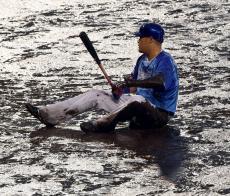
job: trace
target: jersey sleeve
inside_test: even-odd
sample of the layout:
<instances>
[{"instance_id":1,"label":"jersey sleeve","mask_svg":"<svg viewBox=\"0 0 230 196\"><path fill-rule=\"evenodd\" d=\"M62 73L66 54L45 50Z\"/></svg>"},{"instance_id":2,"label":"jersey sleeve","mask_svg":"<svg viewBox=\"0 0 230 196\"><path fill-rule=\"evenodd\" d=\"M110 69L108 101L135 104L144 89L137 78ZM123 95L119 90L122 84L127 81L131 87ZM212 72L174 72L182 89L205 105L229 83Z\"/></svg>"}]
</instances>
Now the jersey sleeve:
<instances>
[{"instance_id":1,"label":"jersey sleeve","mask_svg":"<svg viewBox=\"0 0 230 196\"><path fill-rule=\"evenodd\" d=\"M174 74L175 70L175 68L174 64L173 59L172 59L168 57L160 61L156 70L156 75L159 74L163 75L164 82L164 86L166 90L170 89L172 87L174 80L175 72Z\"/></svg>"},{"instance_id":2,"label":"jersey sleeve","mask_svg":"<svg viewBox=\"0 0 230 196\"><path fill-rule=\"evenodd\" d=\"M136 65L134 67L132 72L131 73L132 79L137 80L138 75L138 71L141 60L143 56L142 54L137 60Z\"/></svg>"}]
</instances>

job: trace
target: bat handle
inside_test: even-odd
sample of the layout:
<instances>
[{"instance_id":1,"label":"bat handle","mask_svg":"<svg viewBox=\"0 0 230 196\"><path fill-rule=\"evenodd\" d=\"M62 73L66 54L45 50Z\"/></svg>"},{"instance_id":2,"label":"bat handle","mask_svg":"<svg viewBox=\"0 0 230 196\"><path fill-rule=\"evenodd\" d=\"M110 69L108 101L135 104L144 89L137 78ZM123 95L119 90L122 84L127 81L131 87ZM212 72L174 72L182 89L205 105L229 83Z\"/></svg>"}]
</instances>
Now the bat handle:
<instances>
[{"instance_id":1,"label":"bat handle","mask_svg":"<svg viewBox=\"0 0 230 196\"><path fill-rule=\"evenodd\" d=\"M103 73L104 76L107 81L112 88L114 85L111 80L109 76L107 74L102 64L99 64L99 67Z\"/></svg>"}]
</instances>

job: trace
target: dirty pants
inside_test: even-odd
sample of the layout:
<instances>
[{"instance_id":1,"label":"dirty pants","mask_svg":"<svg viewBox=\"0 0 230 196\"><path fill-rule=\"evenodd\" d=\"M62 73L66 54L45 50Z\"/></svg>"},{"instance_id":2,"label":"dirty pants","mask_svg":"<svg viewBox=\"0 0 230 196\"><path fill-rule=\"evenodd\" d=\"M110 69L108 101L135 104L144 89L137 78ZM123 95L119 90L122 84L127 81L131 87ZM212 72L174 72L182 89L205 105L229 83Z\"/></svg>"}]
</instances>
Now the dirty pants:
<instances>
[{"instance_id":1,"label":"dirty pants","mask_svg":"<svg viewBox=\"0 0 230 196\"><path fill-rule=\"evenodd\" d=\"M72 117L92 109L101 109L109 113L102 119L108 119L114 116L114 117L131 103L143 103L147 102L144 97L139 95L135 95L123 94L119 100L115 100L110 92L99 90L92 89L87 92L72 98L59 102L45 106L40 106L39 108L41 112L42 117L48 122L54 125L60 124L60 123L65 121L71 119Z\"/></svg>"}]
</instances>

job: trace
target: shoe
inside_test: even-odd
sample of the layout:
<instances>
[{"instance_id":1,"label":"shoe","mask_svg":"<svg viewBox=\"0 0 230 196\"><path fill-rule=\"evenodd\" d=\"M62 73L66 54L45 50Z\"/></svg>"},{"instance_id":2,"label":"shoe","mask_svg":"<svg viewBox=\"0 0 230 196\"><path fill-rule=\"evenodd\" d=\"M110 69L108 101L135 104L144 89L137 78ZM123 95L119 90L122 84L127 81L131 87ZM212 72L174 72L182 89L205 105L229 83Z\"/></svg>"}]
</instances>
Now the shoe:
<instances>
[{"instance_id":1,"label":"shoe","mask_svg":"<svg viewBox=\"0 0 230 196\"><path fill-rule=\"evenodd\" d=\"M94 121L87 121L89 122L84 122L80 124L80 127L82 131L87 132L97 132L98 130L96 124L95 125Z\"/></svg>"},{"instance_id":2,"label":"shoe","mask_svg":"<svg viewBox=\"0 0 230 196\"><path fill-rule=\"evenodd\" d=\"M104 133L114 131L115 127L116 126L111 124L105 123L100 123L100 124L95 121L87 121L89 122L84 122L80 124L80 126L81 130L87 133L90 132L100 133Z\"/></svg>"},{"instance_id":3,"label":"shoe","mask_svg":"<svg viewBox=\"0 0 230 196\"><path fill-rule=\"evenodd\" d=\"M26 109L30 112L30 114L40 121L42 123L46 125L46 127L51 128L55 126L55 125L52 124L43 119L43 118L40 113L39 108L36 107L29 103L26 103L25 105Z\"/></svg>"}]
</instances>

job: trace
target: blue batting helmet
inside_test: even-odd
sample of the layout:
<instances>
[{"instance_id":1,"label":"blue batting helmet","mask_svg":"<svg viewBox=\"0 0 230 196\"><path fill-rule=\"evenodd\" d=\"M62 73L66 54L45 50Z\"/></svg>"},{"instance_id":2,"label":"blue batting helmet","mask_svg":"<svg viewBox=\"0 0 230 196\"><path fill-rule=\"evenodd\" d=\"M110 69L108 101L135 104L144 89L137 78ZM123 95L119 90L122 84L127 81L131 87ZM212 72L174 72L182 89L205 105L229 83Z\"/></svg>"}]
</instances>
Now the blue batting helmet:
<instances>
[{"instance_id":1,"label":"blue batting helmet","mask_svg":"<svg viewBox=\"0 0 230 196\"><path fill-rule=\"evenodd\" d=\"M140 37L150 37L150 36L156 40L157 41L161 43L163 43L164 39L164 30L159 24L153 23L145 23L147 24L143 24L140 28L138 32L134 33L135 36Z\"/></svg>"}]
</instances>

